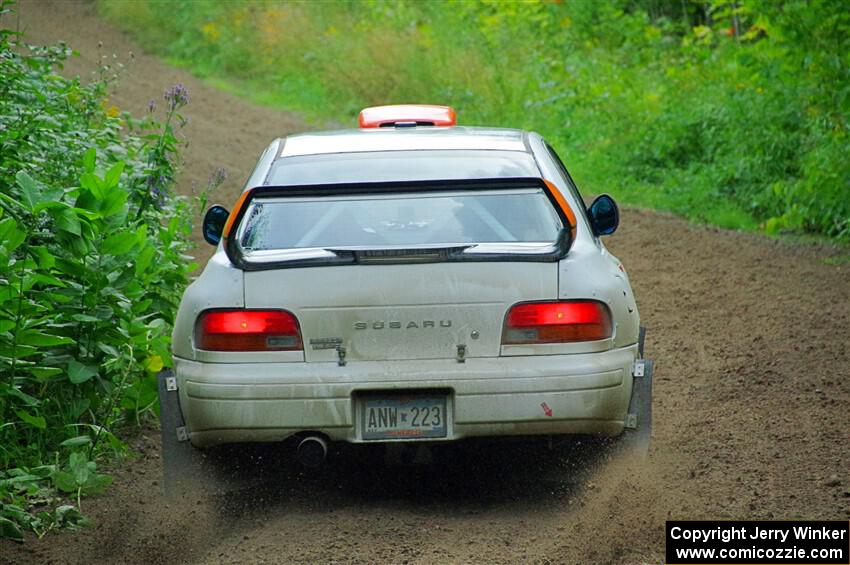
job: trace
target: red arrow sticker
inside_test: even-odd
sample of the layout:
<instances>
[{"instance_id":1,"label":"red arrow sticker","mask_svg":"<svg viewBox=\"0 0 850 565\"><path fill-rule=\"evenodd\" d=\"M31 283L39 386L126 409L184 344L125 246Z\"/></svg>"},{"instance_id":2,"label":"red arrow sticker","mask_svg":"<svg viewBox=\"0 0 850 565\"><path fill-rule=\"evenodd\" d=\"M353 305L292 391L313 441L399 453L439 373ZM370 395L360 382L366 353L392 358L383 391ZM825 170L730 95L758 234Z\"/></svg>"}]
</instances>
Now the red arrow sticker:
<instances>
[{"instance_id":1,"label":"red arrow sticker","mask_svg":"<svg viewBox=\"0 0 850 565\"><path fill-rule=\"evenodd\" d=\"M545 415L548 417L552 417L553 416L553 412L546 402L542 402L541 405Z\"/></svg>"}]
</instances>

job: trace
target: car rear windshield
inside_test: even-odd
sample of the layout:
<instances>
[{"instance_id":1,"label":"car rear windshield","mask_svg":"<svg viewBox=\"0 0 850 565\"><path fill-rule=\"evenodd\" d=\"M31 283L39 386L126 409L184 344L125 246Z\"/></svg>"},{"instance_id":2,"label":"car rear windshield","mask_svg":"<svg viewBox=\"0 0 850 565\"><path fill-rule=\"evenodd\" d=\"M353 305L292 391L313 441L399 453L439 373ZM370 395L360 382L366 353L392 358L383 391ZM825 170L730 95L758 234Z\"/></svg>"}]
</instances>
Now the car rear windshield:
<instances>
[{"instance_id":1,"label":"car rear windshield","mask_svg":"<svg viewBox=\"0 0 850 565\"><path fill-rule=\"evenodd\" d=\"M546 194L539 188L519 189L480 191L364 194L345 196L255 198L247 211L237 236L240 246L247 251L317 248L362 248L373 249L407 247L463 245L485 243L553 243L564 226Z\"/></svg>"}]
</instances>

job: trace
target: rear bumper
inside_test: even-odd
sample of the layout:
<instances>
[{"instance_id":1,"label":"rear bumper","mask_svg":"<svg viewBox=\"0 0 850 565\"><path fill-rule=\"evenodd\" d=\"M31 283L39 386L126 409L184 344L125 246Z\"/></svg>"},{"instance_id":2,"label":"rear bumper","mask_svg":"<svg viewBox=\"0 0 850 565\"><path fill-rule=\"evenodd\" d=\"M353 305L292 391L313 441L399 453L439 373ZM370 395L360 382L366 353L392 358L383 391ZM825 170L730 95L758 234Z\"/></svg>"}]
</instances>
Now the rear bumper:
<instances>
[{"instance_id":1,"label":"rear bumper","mask_svg":"<svg viewBox=\"0 0 850 565\"><path fill-rule=\"evenodd\" d=\"M358 394L369 391L416 390L421 389L446 391L451 419L447 437L436 441L456 440L464 437L588 433L612 435L622 432L632 389L632 367L638 353L636 345L599 353L468 359L464 364L451 360L429 360L378 362L354 362L342 367L334 363L201 363L174 357L174 372L177 379L181 409L192 444L200 447L239 442L275 442L305 430L320 432L337 441L363 442L357 424Z\"/></svg>"}]
</instances>

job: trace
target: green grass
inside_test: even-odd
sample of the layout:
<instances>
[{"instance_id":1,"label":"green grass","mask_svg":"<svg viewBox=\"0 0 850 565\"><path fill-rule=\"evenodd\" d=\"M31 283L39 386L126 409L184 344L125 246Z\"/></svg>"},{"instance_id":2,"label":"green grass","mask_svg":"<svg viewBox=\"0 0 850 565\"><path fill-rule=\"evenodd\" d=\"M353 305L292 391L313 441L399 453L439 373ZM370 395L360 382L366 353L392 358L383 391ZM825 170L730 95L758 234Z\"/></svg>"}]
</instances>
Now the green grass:
<instances>
[{"instance_id":1,"label":"green grass","mask_svg":"<svg viewBox=\"0 0 850 565\"><path fill-rule=\"evenodd\" d=\"M841 255L837 256L829 257L823 259L823 263L833 266L837 266L850 264L850 255Z\"/></svg>"},{"instance_id":2,"label":"green grass","mask_svg":"<svg viewBox=\"0 0 850 565\"><path fill-rule=\"evenodd\" d=\"M247 99L259 105L278 108L299 113L300 117L309 125L316 127L331 127L327 124L337 123L332 121L334 117L319 111L314 104L314 101L322 98L323 94L321 85L311 81L305 77L297 77L282 84L280 89L269 89L266 82L255 79L244 81L235 81L222 76L211 76L206 79L207 83L219 89Z\"/></svg>"},{"instance_id":3,"label":"green grass","mask_svg":"<svg viewBox=\"0 0 850 565\"><path fill-rule=\"evenodd\" d=\"M259 103L300 112L311 125L354 124L360 107L377 104L419 102L452 104L463 124L514 127L538 131L555 146L585 193L609 192L625 204L659 209L728 228L815 235L850 241L850 118L850 93L843 87L850 64L850 16L834 4L791 1L780 7L769 1L692 0L684 6L677 0L631 0L512 3L369 1L295 3L248 0L240 3L100 0L102 13L170 60L221 88ZM739 18L740 37L729 37L731 18Z\"/></svg>"}]
</instances>

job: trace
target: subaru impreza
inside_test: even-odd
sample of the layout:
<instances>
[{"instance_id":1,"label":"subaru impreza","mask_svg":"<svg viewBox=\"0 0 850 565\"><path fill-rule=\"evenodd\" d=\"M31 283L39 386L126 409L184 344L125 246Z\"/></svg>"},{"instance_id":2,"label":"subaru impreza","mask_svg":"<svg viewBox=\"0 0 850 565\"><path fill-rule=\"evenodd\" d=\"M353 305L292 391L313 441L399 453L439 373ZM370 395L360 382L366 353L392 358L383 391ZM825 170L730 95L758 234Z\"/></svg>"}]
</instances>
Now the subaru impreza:
<instances>
[{"instance_id":1,"label":"subaru impreza","mask_svg":"<svg viewBox=\"0 0 850 565\"><path fill-rule=\"evenodd\" d=\"M273 141L264 152L231 211L214 205L203 219L204 238L217 248L199 278L186 289L173 330L173 369L160 375L165 472L182 460L175 453L231 443L296 441L298 458L308 465L321 463L331 442L432 444L474 437L591 434L635 439L645 449L651 424L651 363L643 358L643 335L635 300L624 265L608 251L600 238L614 232L620 219L616 203L602 194L587 207L561 159L540 135L520 130L458 126L453 108L408 104L364 109L357 129L294 135Z\"/></svg>"}]
</instances>

